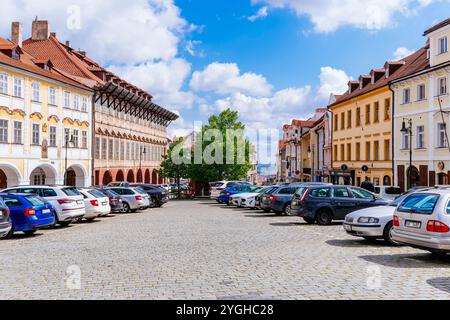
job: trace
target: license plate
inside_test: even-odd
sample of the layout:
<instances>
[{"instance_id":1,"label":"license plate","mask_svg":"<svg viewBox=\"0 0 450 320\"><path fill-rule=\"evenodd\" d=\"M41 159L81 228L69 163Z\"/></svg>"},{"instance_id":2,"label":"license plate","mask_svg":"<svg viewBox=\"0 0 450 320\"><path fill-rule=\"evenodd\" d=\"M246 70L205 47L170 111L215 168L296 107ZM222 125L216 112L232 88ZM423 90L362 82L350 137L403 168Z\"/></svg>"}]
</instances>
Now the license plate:
<instances>
[{"instance_id":1,"label":"license plate","mask_svg":"<svg viewBox=\"0 0 450 320\"><path fill-rule=\"evenodd\" d=\"M419 228L421 228L421 222L415 221L405 221L405 226L409 228L421 229Z\"/></svg>"},{"instance_id":2,"label":"license plate","mask_svg":"<svg viewBox=\"0 0 450 320\"><path fill-rule=\"evenodd\" d=\"M344 225L344 229L347 231L352 231L352 226L350 225Z\"/></svg>"},{"instance_id":3,"label":"license plate","mask_svg":"<svg viewBox=\"0 0 450 320\"><path fill-rule=\"evenodd\" d=\"M42 214L49 214L50 213L50 209L43 209L42 212Z\"/></svg>"},{"instance_id":4,"label":"license plate","mask_svg":"<svg viewBox=\"0 0 450 320\"><path fill-rule=\"evenodd\" d=\"M3 219L3 213L4 212L0 211L0 219Z\"/></svg>"},{"instance_id":5,"label":"license plate","mask_svg":"<svg viewBox=\"0 0 450 320\"><path fill-rule=\"evenodd\" d=\"M107 202L103 202L102 205L105 206L107 205Z\"/></svg>"},{"instance_id":6,"label":"license plate","mask_svg":"<svg viewBox=\"0 0 450 320\"><path fill-rule=\"evenodd\" d=\"M82 200L78 200L76 203L79 205L83 204L84 202Z\"/></svg>"}]
</instances>

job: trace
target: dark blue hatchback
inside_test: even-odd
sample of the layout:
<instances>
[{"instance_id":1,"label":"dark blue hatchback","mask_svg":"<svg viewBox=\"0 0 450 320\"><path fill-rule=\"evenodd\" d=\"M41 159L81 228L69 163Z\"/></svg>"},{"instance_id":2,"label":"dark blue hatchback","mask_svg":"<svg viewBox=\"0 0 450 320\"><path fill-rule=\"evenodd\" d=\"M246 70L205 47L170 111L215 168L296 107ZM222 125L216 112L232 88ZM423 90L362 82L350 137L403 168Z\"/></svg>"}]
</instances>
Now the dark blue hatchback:
<instances>
[{"instance_id":1,"label":"dark blue hatchback","mask_svg":"<svg viewBox=\"0 0 450 320\"><path fill-rule=\"evenodd\" d=\"M14 232L23 232L28 235L35 234L36 230L54 225L55 221L54 209L51 205L39 196L28 194L6 194L0 193L0 198L2 198L4 202L10 210L10 219L12 224L12 228L8 236L12 236Z\"/></svg>"}]
</instances>

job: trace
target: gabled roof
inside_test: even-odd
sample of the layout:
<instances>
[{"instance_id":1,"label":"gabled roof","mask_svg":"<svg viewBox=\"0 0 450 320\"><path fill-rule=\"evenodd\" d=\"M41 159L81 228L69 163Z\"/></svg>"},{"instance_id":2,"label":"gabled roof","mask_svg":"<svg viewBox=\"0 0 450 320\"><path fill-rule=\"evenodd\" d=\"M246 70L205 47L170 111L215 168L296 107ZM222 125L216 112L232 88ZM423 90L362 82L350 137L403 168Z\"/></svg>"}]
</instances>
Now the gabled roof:
<instances>
[{"instance_id":1,"label":"gabled roof","mask_svg":"<svg viewBox=\"0 0 450 320\"><path fill-rule=\"evenodd\" d=\"M450 24L450 18L443 21L442 21L428 29L424 32L424 36L445 26Z\"/></svg>"},{"instance_id":2,"label":"gabled roof","mask_svg":"<svg viewBox=\"0 0 450 320\"><path fill-rule=\"evenodd\" d=\"M428 44L414 53L398 61L393 62L391 63L397 64L401 64L395 72L391 74L387 78L384 76L374 83L370 83L362 88L357 88L351 92L347 91L347 92L337 97L336 101L329 105L328 107L331 107L354 98L370 92L383 87L389 85L389 81L390 82L425 69L429 67L429 59L427 58L427 54Z\"/></svg>"}]
</instances>

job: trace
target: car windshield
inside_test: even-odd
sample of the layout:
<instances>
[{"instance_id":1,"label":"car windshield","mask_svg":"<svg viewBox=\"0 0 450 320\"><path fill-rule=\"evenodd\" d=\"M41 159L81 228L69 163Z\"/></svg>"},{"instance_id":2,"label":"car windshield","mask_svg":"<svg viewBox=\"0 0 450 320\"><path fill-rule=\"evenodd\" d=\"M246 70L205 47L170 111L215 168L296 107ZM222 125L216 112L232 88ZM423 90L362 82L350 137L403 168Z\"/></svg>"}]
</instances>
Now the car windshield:
<instances>
[{"instance_id":1,"label":"car windshield","mask_svg":"<svg viewBox=\"0 0 450 320\"><path fill-rule=\"evenodd\" d=\"M41 198L37 196L32 196L33 195L29 196L25 196L24 198L33 206L42 206L46 204L44 200Z\"/></svg>"},{"instance_id":2,"label":"car windshield","mask_svg":"<svg viewBox=\"0 0 450 320\"><path fill-rule=\"evenodd\" d=\"M101 192L97 190L90 190L87 192L96 198L101 198L106 197L104 196L106 195Z\"/></svg>"},{"instance_id":3,"label":"car windshield","mask_svg":"<svg viewBox=\"0 0 450 320\"><path fill-rule=\"evenodd\" d=\"M119 195L118 193L112 190L110 190L104 189L106 190L101 190L101 192L105 193L107 196L112 197L118 197Z\"/></svg>"},{"instance_id":4,"label":"car windshield","mask_svg":"<svg viewBox=\"0 0 450 320\"><path fill-rule=\"evenodd\" d=\"M251 191L256 193L261 191L264 190L264 187L253 187L252 186Z\"/></svg>"},{"instance_id":5,"label":"car windshield","mask_svg":"<svg viewBox=\"0 0 450 320\"><path fill-rule=\"evenodd\" d=\"M135 187L137 188L133 188L139 193L142 194L146 194L146 191L141 187Z\"/></svg>"},{"instance_id":6,"label":"car windshield","mask_svg":"<svg viewBox=\"0 0 450 320\"><path fill-rule=\"evenodd\" d=\"M404 212L420 214L432 214L433 211L438 199L439 199L439 195L435 194L429 194L417 193L408 196L401 204L398 208L398 212Z\"/></svg>"},{"instance_id":7,"label":"car windshield","mask_svg":"<svg viewBox=\"0 0 450 320\"><path fill-rule=\"evenodd\" d=\"M389 206L396 207L408 196L406 195L402 195L404 196L401 196L396 199L389 204Z\"/></svg>"},{"instance_id":8,"label":"car windshield","mask_svg":"<svg viewBox=\"0 0 450 320\"><path fill-rule=\"evenodd\" d=\"M62 188L62 191L68 196L78 196L82 194L74 187L65 187L67 188Z\"/></svg>"}]
</instances>

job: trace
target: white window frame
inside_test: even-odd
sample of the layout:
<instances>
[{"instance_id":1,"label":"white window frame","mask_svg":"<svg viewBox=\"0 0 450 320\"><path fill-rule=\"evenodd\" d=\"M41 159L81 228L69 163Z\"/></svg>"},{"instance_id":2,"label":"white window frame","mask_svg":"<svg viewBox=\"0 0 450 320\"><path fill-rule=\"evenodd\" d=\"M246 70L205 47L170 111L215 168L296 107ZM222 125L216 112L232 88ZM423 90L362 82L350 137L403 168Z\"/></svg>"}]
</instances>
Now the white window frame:
<instances>
[{"instance_id":1,"label":"white window frame","mask_svg":"<svg viewBox=\"0 0 450 320\"><path fill-rule=\"evenodd\" d=\"M49 99L48 104L52 105L56 105L57 104L56 99L56 88L52 87L49 87L48 89L48 93Z\"/></svg>"},{"instance_id":2,"label":"white window frame","mask_svg":"<svg viewBox=\"0 0 450 320\"><path fill-rule=\"evenodd\" d=\"M426 99L426 88L425 84L419 84L417 87L417 101L422 101ZM420 96L421 92L421 88L423 88L423 95L422 97Z\"/></svg>"},{"instance_id":3,"label":"white window frame","mask_svg":"<svg viewBox=\"0 0 450 320\"><path fill-rule=\"evenodd\" d=\"M438 89L437 96L446 95L448 91L447 86L447 77L441 77L437 79L437 91ZM445 86L441 86L441 81L443 81L445 82ZM442 90L443 89L445 90Z\"/></svg>"},{"instance_id":4,"label":"white window frame","mask_svg":"<svg viewBox=\"0 0 450 320\"><path fill-rule=\"evenodd\" d=\"M13 94L14 96L19 98L23 98L23 78L18 77L14 77L13 86Z\"/></svg>"},{"instance_id":5,"label":"white window frame","mask_svg":"<svg viewBox=\"0 0 450 320\"><path fill-rule=\"evenodd\" d=\"M83 149L87 149L88 147L88 132L86 130L82 130L81 133L81 148Z\"/></svg>"},{"instance_id":6,"label":"white window frame","mask_svg":"<svg viewBox=\"0 0 450 320\"><path fill-rule=\"evenodd\" d=\"M0 73L0 94L2 94L7 95L8 93L9 75L6 73L2 73L4 72Z\"/></svg>"},{"instance_id":7,"label":"white window frame","mask_svg":"<svg viewBox=\"0 0 450 320\"><path fill-rule=\"evenodd\" d=\"M73 108L76 110L80 110L80 96L78 94L74 94L73 97Z\"/></svg>"},{"instance_id":8,"label":"white window frame","mask_svg":"<svg viewBox=\"0 0 450 320\"><path fill-rule=\"evenodd\" d=\"M446 148L446 135L445 131L446 127L445 127L444 123L438 123L437 125L437 129L436 144L437 148ZM442 140L440 139L441 137L442 134Z\"/></svg>"},{"instance_id":9,"label":"white window frame","mask_svg":"<svg viewBox=\"0 0 450 320\"><path fill-rule=\"evenodd\" d=\"M79 131L78 129L74 129L72 132L73 140L73 146L74 148L78 148L79 146Z\"/></svg>"},{"instance_id":10,"label":"white window frame","mask_svg":"<svg viewBox=\"0 0 450 320\"><path fill-rule=\"evenodd\" d=\"M416 149L425 149L425 129L424 125L420 125L416 127ZM419 129L422 129L420 132Z\"/></svg>"},{"instance_id":11,"label":"white window frame","mask_svg":"<svg viewBox=\"0 0 450 320\"><path fill-rule=\"evenodd\" d=\"M445 36L438 39L438 55L447 53L448 51L448 43L447 36Z\"/></svg>"},{"instance_id":12,"label":"white window frame","mask_svg":"<svg viewBox=\"0 0 450 320\"><path fill-rule=\"evenodd\" d=\"M410 148L409 143L410 145L410 141L409 132L402 132L402 138L401 149L404 150L409 150Z\"/></svg>"},{"instance_id":13,"label":"white window frame","mask_svg":"<svg viewBox=\"0 0 450 320\"><path fill-rule=\"evenodd\" d=\"M64 91L64 108L70 108L70 92L68 91Z\"/></svg>"},{"instance_id":14,"label":"white window frame","mask_svg":"<svg viewBox=\"0 0 450 320\"><path fill-rule=\"evenodd\" d=\"M56 147L57 145L57 127L55 126L49 126L49 146L52 147Z\"/></svg>"},{"instance_id":15,"label":"white window frame","mask_svg":"<svg viewBox=\"0 0 450 320\"><path fill-rule=\"evenodd\" d=\"M31 144L36 146L39 145L40 145L40 124L36 123L32 123L32 127L31 134L32 135ZM34 130L37 128L37 131Z\"/></svg>"},{"instance_id":16,"label":"white window frame","mask_svg":"<svg viewBox=\"0 0 450 320\"><path fill-rule=\"evenodd\" d=\"M403 99L403 104L409 104L411 101L411 92L410 88L404 88L403 90L403 94L402 101ZM405 98L408 97L408 100ZM406 92L408 93L406 96Z\"/></svg>"},{"instance_id":17,"label":"white window frame","mask_svg":"<svg viewBox=\"0 0 450 320\"><path fill-rule=\"evenodd\" d=\"M23 138L23 122L21 121L14 121L13 124L13 143L16 144L22 144ZM20 124L20 129L18 128L16 128L16 124Z\"/></svg>"},{"instance_id":18,"label":"white window frame","mask_svg":"<svg viewBox=\"0 0 450 320\"><path fill-rule=\"evenodd\" d=\"M8 143L9 135L9 120L5 119L0 119L0 123L4 123L6 124L6 128L5 128L2 126L0 126L1 130L0 139L0 143L4 143L2 144Z\"/></svg>"},{"instance_id":19,"label":"white window frame","mask_svg":"<svg viewBox=\"0 0 450 320\"><path fill-rule=\"evenodd\" d=\"M35 81L34 80L31 84L32 97L32 101L35 102L41 102L41 86L39 82Z\"/></svg>"},{"instance_id":20,"label":"white window frame","mask_svg":"<svg viewBox=\"0 0 450 320\"><path fill-rule=\"evenodd\" d=\"M82 110L80 111L84 112L87 112L88 110L88 98L85 96L83 96L82 99Z\"/></svg>"}]
</instances>

